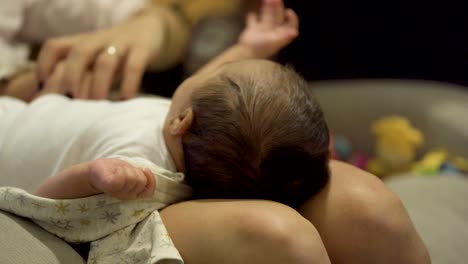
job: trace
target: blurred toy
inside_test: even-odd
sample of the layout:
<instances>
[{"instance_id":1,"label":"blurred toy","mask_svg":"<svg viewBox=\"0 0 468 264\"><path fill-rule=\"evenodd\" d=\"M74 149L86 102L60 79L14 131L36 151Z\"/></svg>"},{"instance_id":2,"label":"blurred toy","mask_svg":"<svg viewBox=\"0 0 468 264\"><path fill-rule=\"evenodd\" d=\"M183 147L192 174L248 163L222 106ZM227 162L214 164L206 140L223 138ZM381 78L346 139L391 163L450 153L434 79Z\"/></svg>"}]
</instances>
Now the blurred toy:
<instances>
[{"instance_id":1,"label":"blurred toy","mask_svg":"<svg viewBox=\"0 0 468 264\"><path fill-rule=\"evenodd\" d=\"M359 152L353 153L353 148L351 143L345 136L338 134L330 135L330 152L332 158L347 162L381 177L400 172L410 172L416 174L428 176L433 175L444 174L458 176L468 176L468 159L458 156L452 156L446 149L439 149L431 151L426 154L420 159L416 161L416 150L424 144L424 136L420 131L411 125L408 119L398 116L390 116L379 119L372 124L372 133L376 138L375 157L371 159L365 153Z\"/></svg>"},{"instance_id":2,"label":"blurred toy","mask_svg":"<svg viewBox=\"0 0 468 264\"><path fill-rule=\"evenodd\" d=\"M414 164L411 171L414 173L425 175L435 175L439 173L441 168L443 164L447 162L448 156L448 152L443 149L441 150L432 151L428 153L419 161Z\"/></svg>"},{"instance_id":3,"label":"blurred toy","mask_svg":"<svg viewBox=\"0 0 468 264\"><path fill-rule=\"evenodd\" d=\"M442 164L440 168L440 172L445 174L454 175L461 175L462 173L453 163L449 162L446 162Z\"/></svg>"},{"instance_id":4,"label":"blurred toy","mask_svg":"<svg viewBox=\"0 0 468 264\"><path fill-rule=\"evenodd\" d=\"M463 158L459 156L455 156L452 161L453 165L461 171L465 173L468 173L468 159Z\"/></svg>"},{"instance_id":5,"label":"blurred toy","mask_svg":"<svg viewBox=\"0 0 468 264\"><path fill-rule=\"evenodd\" d=\"M414 164L412 168L412 172L417 174L429 176L433 175L437 175L442 173L447 174L459 174L468 173L468 160L458 156L451 158L447 150L442 149L429 152L419 161Z\"/></svg>"},{"instance_id":6,"label":"blurred toy","mask_svg":"<svg viewBox=\"0 0 468 264\"><path fill-rule=\"evenodd\" d=\"M336 133L333 137L333 143L334 141L333 147L333 151L337 159L341 160L346 161L350 159L352 155L352 148L351 144L349 140L343 136Z\"/></svg>"},{"instance_id":7,"label":"blurred toy","mask_svg":"<svg viewBox=\"0 0 468 264\"><path fill-rule=\"evenodd\" d=\"M371 159L367 165L367 170L378 176L384 176L392 173L399 172L409 169L415 158L416 150L424 143L424 136L418 129L414 128L406 118L395 116L390 116L377 120L372 126L372 132L376 138L375 158Z\"/></svg>"},{"instance_id":8,"label":"blurred toy","mask_svg":"<svg viewBox=\"0 0 468 264\"><path fill-rule=\"evenodd\" d=\"M349 162L355 166L362 169L366 169L368 165L369 159L369 158L366 154L362 153L356 153L358 154L354 154L350 159Z\"/></svg>"},{"instance_id":9,"label":"blurred toy","mask_svg":"<svg viewBox=\"0 0 468 264\"><path fill-rule=\"evenodd\" d=\"M330 154L330 158L333 159L338 159L337 156L336 151L335 153L334 142L334 138L332 134L330 134L329 150Z\"/></svg>"}]
</instances>

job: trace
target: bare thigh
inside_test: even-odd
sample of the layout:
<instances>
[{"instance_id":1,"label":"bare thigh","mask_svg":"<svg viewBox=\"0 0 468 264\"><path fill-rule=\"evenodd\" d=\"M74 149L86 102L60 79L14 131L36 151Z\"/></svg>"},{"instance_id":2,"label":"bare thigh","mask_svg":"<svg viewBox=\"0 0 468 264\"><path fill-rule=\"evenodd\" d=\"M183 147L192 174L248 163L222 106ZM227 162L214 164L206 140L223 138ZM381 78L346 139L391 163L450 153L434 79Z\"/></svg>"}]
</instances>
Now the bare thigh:
<instances>
[{"instance_id":1,"label":"bare thigh","mask_svg":"<svg viewBox=\"0 0 468 264\"><path fill-rule=\"evenodd\" d=\"M274 202L255 200L204 200L202 201L191 201L173 205L165 209L161 213L164 222L176 246L187 264L198 264L221 263L225 264L244 263L266 264L285 263L330 263L323 244L318 233L312 224L291 208Z\"/></svg>"}]
</instances>

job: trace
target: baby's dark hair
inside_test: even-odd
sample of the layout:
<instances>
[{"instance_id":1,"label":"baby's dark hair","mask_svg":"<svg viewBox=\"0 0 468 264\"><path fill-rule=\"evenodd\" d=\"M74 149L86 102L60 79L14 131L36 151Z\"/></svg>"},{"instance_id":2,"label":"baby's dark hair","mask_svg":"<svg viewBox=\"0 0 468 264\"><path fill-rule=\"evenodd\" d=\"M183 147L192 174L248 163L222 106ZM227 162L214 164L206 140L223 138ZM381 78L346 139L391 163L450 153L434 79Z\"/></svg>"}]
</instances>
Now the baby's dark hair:
<instances>
[{"instance_id":1,"label":"baby's dark hair","mask_svg":"<svg viewBox=\"0 0 468 264\"><path fill-rule=\"evenodd\" d=\"M203 89L192 98L194 117L193 125L183 139L183 145L187 182L193 189L193 198L258 199L272 200L296 207L315 194L325 186L329 178L328 162L329 158L329 131L322 111L313 94L309 85L295 71L279 65L274 65L274 72L262 73L262 80L258 80L251 75L234 75L230 77L223 75Z\"/></svg>"}]
</instances>

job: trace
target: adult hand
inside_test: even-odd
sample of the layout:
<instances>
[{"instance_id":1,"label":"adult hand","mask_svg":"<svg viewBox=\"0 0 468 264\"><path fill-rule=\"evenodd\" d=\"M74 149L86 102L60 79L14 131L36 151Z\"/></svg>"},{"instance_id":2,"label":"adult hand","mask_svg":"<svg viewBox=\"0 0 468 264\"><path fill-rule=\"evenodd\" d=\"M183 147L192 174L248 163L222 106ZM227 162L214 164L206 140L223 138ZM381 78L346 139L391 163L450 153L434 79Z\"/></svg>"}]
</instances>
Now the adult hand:
<instances>
[{"instance_id":1,"label":"adult hand","mask_svg":"<svg viewBox=\"0 0 468 264\"><path fill-rule=\"evenodd\" d=\"M29 102L33 99L37 91L38 84L37 80L36 75L33 70L29 69L29 70L23 72L4 82L5 83L0 83L0 95L4 95L14 97L20 99L24 101Z\"/></svg>"},{"instance_id":2,"label":"adult hand","mask_svg":"<svg viewBox=\"0 0 468 264\"><path fill-rule=\"evenodd\" d=\"M247 16L247 27L241 34L239 41L240 44L248 47L253 50L258 58L266 58L271 57L294 40L299 34L298 28L299 26L299 21L298 17L294 11L290 9L285 9L284 5L282 0L263 0L262 3L259 14L253 13L249 13Z\"/></svg>"},{"instance_id":3,"label":"adult hand","mask_svg":"<svg viewBox=\"0 0 468 264\"><path fill-rule=\"evenodd\" d=\"M0 95L5 95L17 98L27 102L29 102L42 95L53 93L62 94L67 94L61 83L64 72L64 62L59 62L48 79L40 87L37 78L36 71L34 68L23 72L13 77L5 83L0 85ZM92 73L86 71L83 76L83 81L80 85L80 89L90 89Z\"/></svg>"},{"instance_id":4,"label":"adult hand","mask_svg":"<svg viewBox=\"0 0 468 264\"><path fill-rule=\"evenodd\" d=\"M36 97L47 94L53 93L60 94L64 94L68 96L72 96L64 87L62 82L65 74L65 62L62 61L57 64L50 75L44 83L43 81L39 91L35 96ZM82 76L82 80L79 85L79 91L88 91L91 89L93 73L86 69Z\"/></svg>"},{"instance_id":5,"label":"adult hand","mask_svg":"<svg viewBox=\"0 0 468 264\"><path fill-rule=\"evenodd\" d=\"M124 23L106 30L52 39L46 42L39 55L38 62L38 77L41 82L48 83L56 71L62 71L61 78L53 81L55 83L59 82L64 92L76 98L102 99L107 97L112 86L115 81L121 81L120 88L120 98L130 98L137 93L145 69L150 60L158 55L163 44L165 33L165 27L162 16L158 16L156 12L146 12L132 18ZM87 71L92 75L85 78Z\"/></svg>"}]
</instances>

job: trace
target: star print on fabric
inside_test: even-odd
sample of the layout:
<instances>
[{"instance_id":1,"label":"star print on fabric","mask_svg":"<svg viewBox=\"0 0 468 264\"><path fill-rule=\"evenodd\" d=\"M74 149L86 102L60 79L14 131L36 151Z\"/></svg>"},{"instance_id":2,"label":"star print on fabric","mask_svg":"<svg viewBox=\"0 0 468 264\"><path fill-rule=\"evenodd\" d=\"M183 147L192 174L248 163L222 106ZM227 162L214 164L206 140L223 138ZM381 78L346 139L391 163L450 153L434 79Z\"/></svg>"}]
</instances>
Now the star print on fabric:
<instances>
[{"instance_id":1,"label":"star print on fabric","mask_svg":"<svg viewBox=\"0 0 468 264\"><path fill-rule=\"evenodd\" d=\"M143 245L148 243L144 240L142 239L138 239L140 240L137 240L135 244L140 247L144 247L145 246Z\"/></svg>"},{"instance_id":2,"label":"star print on fabric","mask_svg":"<svg viewBox=\"0 0 468 264\"><path fill-rule=\"evenodd\" d=\"M78 204L78 211L80 211L82 213L88 212L90 209L86 203L82 203Z\"/></svg>"},{"instance_id":3,"label":"star print on fabric","mask_svg":"<svg viewBox=\"0 0 468 264\"><path fill-rule=\"evenodd\" d=\"M59 201L61 202L58 202L55 206L57 214L58 213L62 213L64 215L68 213L69 212L69 208L68 208L70 204L66 204L66 203Z\"/></svg>"},{"instance_id":4,"label":"star print on fabric","mask_svg":"<svg viewBox=\"0 0 468 264\"><path fill-rule=\"evenodd\" d=\"M100 262L100 260L98 256L95 256L91 257L88 261L89 264L99 264Z\"/></svg>"},{"instance_id":5,"label":"star print on fabric","mask_svg":"<svg viewBox=\"0 0 468 264\"><path fill-rule=\"evenodd\" d=\"M12 195L11 194L11 188L9 187L7 187L4 193L4 195L3 199L6 201L8 200L8 196Z\"/></svg>"},{"instance_id":6,"label":"star print on fabric","mask_svg":"<svg viewBox=\"0 0 468 264\"><path fill-rule=\"evenodd\" d=\"M99 208L104 207L106 205L106 201L104 200L100 200L96 203L96 207Z\"/></svg>"},{"instance_id":7,"label":"star print on fabric","mask_svg":"<svg viewBox=\"0 0 468 264\"><path fill-rule=\"evenodd\" d=\"M68 230L72 229L73 227L70 220L63 220L55 219L57 220L51 219L52 224L58 228Z\"/></svg>"},{"instance_id":8,"label":"star print on fabric","mask_svg":"<svg viewBox=\"0 0 468 264\"><path fill-rule=\"evenodd\" d=\"M133 253L128 256L130 260L130 263L139 263L144 259L142 259L135 253Z\"/></svg>"},{"instance_id":9,"label":"star print on fabric","mask_svg":"<svg viewBox=\"0 0 468 264\"><path fill-rule=\"evenodd\" d=\"M123 235L124 231L124 229L120 229L114 232L115 237L116 236L119 236Z\"/></svg>"},{"instance_id":10,"label":"star print on fabric","mask_svg":"<svg viewBox=\"0 0 468 264\"><path fill-rule=\"evenodd\" d=\"M39 210L45 208L46 206L36 201L34 201L30 203L34 206L35 209Z\"/></svg>"},{"instance_id":11,"label":"star print on fabric","mask_svg":"<svg viewBox=\"0 0 468 264\"><path fill-rule=\"evenodd\" d=\"M115 223L118 219L118 217L122 214L119 212L104 211L104 212L100 219L104 220L106 223L110 223L115 224Z\"/></svg>"},{"instance_id":12,"label":"star print on fabric","mask_svg":"<svg viewBox=\"0 0 468 264\"><path fill-rule=\"evenodd\" d=\"M90 246L90 250L95 250L99 248L99 244L95 241L93 242L92 242Z\"/></svg>"},{"instance_id":13,"label":"star print on fabric","mask_svg":"<svg viewBox=\"0 0 468 264\"><path fill-rule=\"evenodd\" d=\"M89 226L91 222L87 219L81 219L80 221L80 225L83 226Z\"/></svg>"},{"instance_id":14,"label":"star print on fabric","mask_svg":"<svg viewBox=\"0 0 468 264\"><path fill-rule=\"evenodd\" d=\"M21 205L21 206L25 206L26 204L26 197L22 194L21 194L17 196L16 199Z\"/></svg>"},{"instance_id":15,"label":"star print on fabric","mask_svg":"<svg viewBox=\"0 0 468 264\"><path fill-rule=\"evenodd\" d=\"M144 209L138 209L140 210L134 209L133 212L132 216L138 218L143 218L145 211Z\"/></svg>"},{"instance_id":16,"label":"star print on fabric","mask_svg":"<svg viewBox=\"0 0 468 264\"><path fill-rule=\"evenodd\" d=\"M160 243L158 243L161 248L167 248L172 247L173 244L172 243L170 236L167 234L161 234L161 236L159 242Z\"/></svg>"},{"instance_id":17,"label":"star print on fabric","mask_svg":"<svg viewBox=\"0 0 468 264\"><path fill-rule=\"evenodd\" d=\"M118 253L122 251L123 250L122 247L116 246L110 250L110 254L113 255Z\"/></svg>"}]
</instances>

